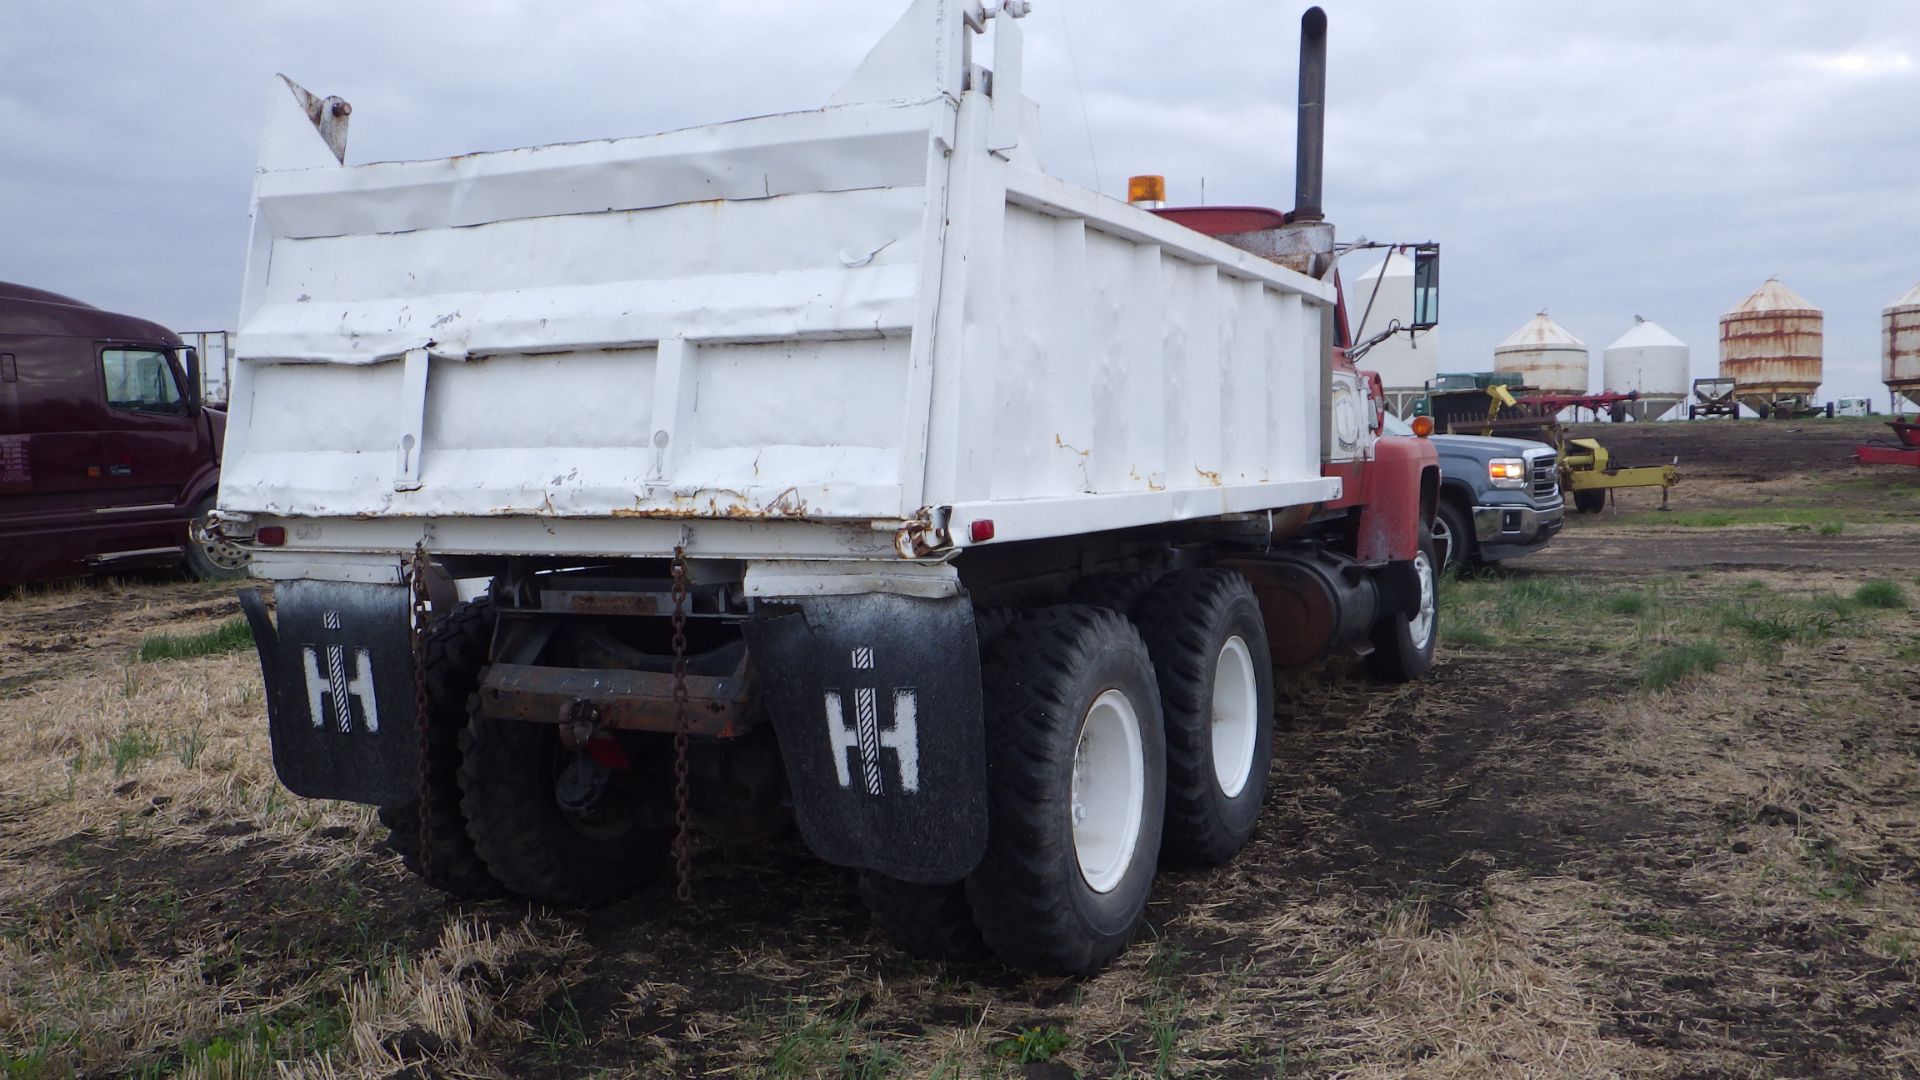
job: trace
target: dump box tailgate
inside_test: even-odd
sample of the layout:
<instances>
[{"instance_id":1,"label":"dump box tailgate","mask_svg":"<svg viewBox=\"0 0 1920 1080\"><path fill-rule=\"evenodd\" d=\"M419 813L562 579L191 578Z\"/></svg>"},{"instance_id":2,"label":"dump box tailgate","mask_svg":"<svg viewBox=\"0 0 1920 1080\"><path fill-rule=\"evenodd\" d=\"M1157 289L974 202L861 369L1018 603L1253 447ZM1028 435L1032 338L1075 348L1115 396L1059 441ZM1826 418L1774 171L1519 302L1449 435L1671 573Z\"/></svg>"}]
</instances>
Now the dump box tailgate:
<instances>
[{"instance_id":1,"label":"dump box tailgate","mask_svg":"<svg viewBox=\"0 0 1920 1080\"><path fill-rule=\"evenodd\" d=\"M538 148L444 160L262 174L222 499L226 508L297 515L635 515L899 517L910 350L926 242L930 138L952 123L949 102L836 109L633 139Z\"/></svg>"}]
</instances>

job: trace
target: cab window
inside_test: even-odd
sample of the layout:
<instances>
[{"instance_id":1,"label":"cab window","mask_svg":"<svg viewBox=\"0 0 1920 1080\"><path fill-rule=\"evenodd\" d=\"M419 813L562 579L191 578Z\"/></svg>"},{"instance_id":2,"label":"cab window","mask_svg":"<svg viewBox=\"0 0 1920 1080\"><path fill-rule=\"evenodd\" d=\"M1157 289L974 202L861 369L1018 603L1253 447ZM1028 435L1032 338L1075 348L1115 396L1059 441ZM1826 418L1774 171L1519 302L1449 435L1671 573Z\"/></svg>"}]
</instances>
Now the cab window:
<instances>
[{"instance_id":1,"label":"cab window","mask_svg":"<svg viewBox=\"0 0 1920 1080\"><path fill-rule=\"evenodd\" d=\"M148 413L180 414L185 411L184 400L165 352L147 349L108 348L101 353L107 403L111 408Z\"/></svg>"}]
</instances>

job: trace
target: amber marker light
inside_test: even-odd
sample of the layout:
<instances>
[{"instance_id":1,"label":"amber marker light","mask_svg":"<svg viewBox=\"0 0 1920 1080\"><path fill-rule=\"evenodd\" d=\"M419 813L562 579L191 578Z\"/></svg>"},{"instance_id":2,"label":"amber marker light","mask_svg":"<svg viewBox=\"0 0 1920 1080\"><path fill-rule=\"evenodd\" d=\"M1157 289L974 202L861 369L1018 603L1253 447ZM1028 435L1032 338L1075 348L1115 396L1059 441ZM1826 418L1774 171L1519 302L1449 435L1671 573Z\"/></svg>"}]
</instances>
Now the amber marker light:
<instances>
[{"instance_id":1,"label":"amber marker light","mask_svg":"<svg viewBox=\"0 0 1920 1080\"><path fill-rule=\"evenodd\" d=\"M1165 177L1156 175L1142 175L1129 178L1127 200L1129 204L1148 209L1164 208L1166 201Z\"/></svg>"},{"instance_id":2,"label":"amber marker light","mask_svg":"<svg viewBox=\"0 0 1920 1080\"><path fill-rule=\"evenodd\" d=\"M1428 416L1417 416L1410 422L1411 429L1416 436L1424 438L1429 436L1433 433L1434 425L1432 418Z\"/></svg>"}]
</instances>

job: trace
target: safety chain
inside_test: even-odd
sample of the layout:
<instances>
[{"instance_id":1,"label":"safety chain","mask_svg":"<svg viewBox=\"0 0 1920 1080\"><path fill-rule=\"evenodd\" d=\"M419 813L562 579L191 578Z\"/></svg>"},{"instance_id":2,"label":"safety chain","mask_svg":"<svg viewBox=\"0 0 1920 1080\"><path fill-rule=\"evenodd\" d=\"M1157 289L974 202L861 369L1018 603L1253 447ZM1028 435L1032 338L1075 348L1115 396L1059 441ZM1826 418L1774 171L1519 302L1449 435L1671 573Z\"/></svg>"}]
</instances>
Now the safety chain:
<instances>
[{"instance_id":1,"label":"safety chain","mask_svg":"<svg viewBox=\"0 0 1920 1080\"><path fill-rule=\"evenodd\" d=\"M675 547L672 565L673 695L675 710L674 760L676 834L673 843L675 862L677 900L684 904L691 902L688 759L689 733L688 713L686 611L688 593L687 570L684 544Z\"/></svg>"},{"instance_id":2,"label":"safety chain","mask_svg":"<svg viewBox=\"0 0 1920 1080\"><path fill-rule=\"evenodd\" d=\"M418 857L423 875L431 873L430 819L431 815L430 735L431 711L427 688L426 665L426 637L429 620L429 599L426 580L427 557L423 540L418 542L407 568L411 613L410 640L414 672L413 682L417 737L417 776Z\"/></svg>"}]
</instances>

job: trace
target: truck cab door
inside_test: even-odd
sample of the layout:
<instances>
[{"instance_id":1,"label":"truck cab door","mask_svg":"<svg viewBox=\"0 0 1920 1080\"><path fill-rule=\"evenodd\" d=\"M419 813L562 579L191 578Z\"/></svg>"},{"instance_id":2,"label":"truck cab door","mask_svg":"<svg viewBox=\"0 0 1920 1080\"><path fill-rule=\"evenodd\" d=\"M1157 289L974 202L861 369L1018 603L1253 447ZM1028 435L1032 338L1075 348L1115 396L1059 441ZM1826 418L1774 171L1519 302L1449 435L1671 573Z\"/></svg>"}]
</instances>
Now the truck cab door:
<instances>
[{"instance_id":1,"label":"truck cab door","mask_svg":"<svg viewBox=\"0 0 1920 1080\"><path fill-rule=\"evenodd\" d=\"M116 523L115 537L100 548L103 555L181 546L185 541L184 522L191 508L185 504L192 481L209 466L193 405L168 347L118 343L100 343L97 352L105 406L100 418L100 470L103 493L102 519Z\"/></svg>"}]
</instances>

